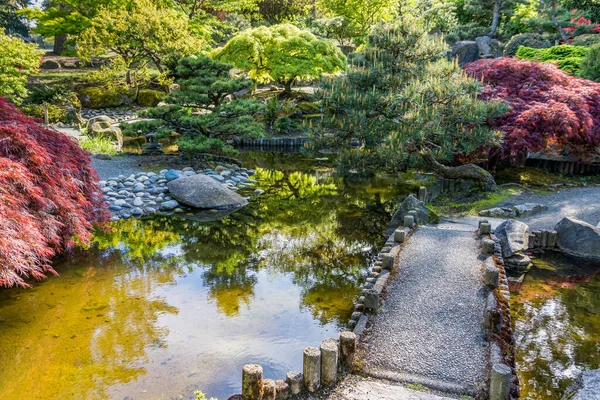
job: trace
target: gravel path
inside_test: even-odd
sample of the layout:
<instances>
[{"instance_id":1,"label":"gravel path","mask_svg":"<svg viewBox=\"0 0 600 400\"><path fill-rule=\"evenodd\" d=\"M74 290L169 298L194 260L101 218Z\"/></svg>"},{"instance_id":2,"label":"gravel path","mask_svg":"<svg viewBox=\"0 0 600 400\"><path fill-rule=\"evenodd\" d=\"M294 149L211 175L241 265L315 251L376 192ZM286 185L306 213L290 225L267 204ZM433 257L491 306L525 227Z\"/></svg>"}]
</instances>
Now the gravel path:
<instances>
[{"instance_id":1,"label":"gravel path","mask_svg":"<svg viewBox=\"0 0 600 400\"><path fill-rule=\"evenodd\" d=\"M585 221L595 226L600 222L600 187L595 186L584 188L573 188L563 189L554 193L547 194L527 193L521 194L499 204L500 207L526 203L528 202L544 204L548 206L548 210L542 213L528 217L518 219L526 223L530 226L530 230L551 229L564 217L569 216Z\"/></svg>"},{"instance_id":2,"label":"gravel path","mask_svg":"<svg viewBox=\"0 0 600 400\"><path fill-rule=\"evenodd\" d=\"M484 378L487 353L483 337L482 323L484 308L484 288L482 284L482 262L478 259L479 251L473 230L468 227L459 225L455 227L442 225L442 228L420 227L408 240L401 252L397 274L388 287L384 306L376 317L369 333L364 337L360 352L365 372L372 377L403 382L414 382L444 392L474 395Z\"/></svg>"},{"instance_id":3,"label":"gravel path","mask_svg":"<svg viewBox=\"0 0 600 400\"><path fill-rule=\"evenodd\" d=\"M354 376L349 376L337 387L335 393L328 397L329 400L450 400L451 398L438 396L427 392L411 390L389 381L382 381Z\"/></svg>"}]
</instances>

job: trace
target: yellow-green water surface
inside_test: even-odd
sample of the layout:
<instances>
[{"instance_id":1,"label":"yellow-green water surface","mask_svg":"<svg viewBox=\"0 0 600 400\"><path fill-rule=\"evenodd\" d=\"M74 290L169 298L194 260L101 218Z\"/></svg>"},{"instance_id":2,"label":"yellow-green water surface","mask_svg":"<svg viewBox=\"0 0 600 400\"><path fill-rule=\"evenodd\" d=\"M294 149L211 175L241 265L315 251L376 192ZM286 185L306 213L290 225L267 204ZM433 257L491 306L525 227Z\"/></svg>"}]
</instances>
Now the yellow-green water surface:
<instances>
[{"instance_id":1,"label":"yellow-green water surface","mask_svg":"<svg viewBox=\"0 0 600 400\"><path fill-rule=\"evenodd\" d=\"M223 400L240 389L242 364L260 363L267 378L282 379L289 370L301 370L303 348L318 345L325 337L336 337L352 312L352 302L366 276L369 259L383 240L382 233L404 188L392 179L381 178L351 183L332 177L327 165L284 154L250 156L252 166L258 166L257 186L266 192L261 196L254 196L248 206L218 221L202 222L212 216L203 214L201 221L176 217L157 217L145 220L129 220L113 223L111 232L98 235L92 249L78 251L59 261L56 269L61 275L33 285L30 289L0 290L0 399L189 399L197 389Z\"/></svg>"},{"instance_id":2,"label":"yellow-green water surface","mask_svg":"<svg viewBox=\"0 0 600 400\"><path fill-rule=\"evenodd\" d=\"M567 388L583 370L600 368L600 262L592 262L550 253L534 261L534 266L519 289L511 294L512 315L516 344L516 358L521 388L521 397L530 397L537 400L552 400L561 399Z\"/></svg>"}]
</instances>

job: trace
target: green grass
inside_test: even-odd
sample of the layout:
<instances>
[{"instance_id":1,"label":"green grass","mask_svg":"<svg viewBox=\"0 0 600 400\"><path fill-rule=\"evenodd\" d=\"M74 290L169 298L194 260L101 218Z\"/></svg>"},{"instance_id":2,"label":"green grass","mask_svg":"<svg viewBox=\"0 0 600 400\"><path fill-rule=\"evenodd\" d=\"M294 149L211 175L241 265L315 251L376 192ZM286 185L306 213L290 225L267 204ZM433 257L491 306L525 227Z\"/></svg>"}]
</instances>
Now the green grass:
<instances>
[{"instance_id":1,"label":"green grass","mask_svg":"<svg viewBox=\"0 0 600 400\"><path fill-rule=\"evenodd\" d=\"M100 136L93 138L86 136L82 136L79 141L79 145L84 149L94 154L100 153L107 154L112 156L117 154L118 152L114 143L108 138Z\"/></svg>"},{"instance_id":2,"label":"green grass","mask_svg":"<svg viewBox=\"0 0 600 400\"><path fill-rule=\"evenodd\" d=\"M418 383L412 383L407 385L407 388L412 390L424 392L428 389L426 387Z\"/></svg>"},{"instance_id":3,"label":"green grass","mask_svg":"<svg viewBox=\"0 0 600 400\"><path fill-rule=\"evenodd\" d=\"M455 192L442 196L435 200L435 209L442 215L464 214L477 215L478 212L485 209L491 208L515 195L521 194L524 189L520 188L508 187L510 188L500 188L497 192L478 193L474 195L470 195L465 197L457 198Z\"/></svg>"}]
</instances>

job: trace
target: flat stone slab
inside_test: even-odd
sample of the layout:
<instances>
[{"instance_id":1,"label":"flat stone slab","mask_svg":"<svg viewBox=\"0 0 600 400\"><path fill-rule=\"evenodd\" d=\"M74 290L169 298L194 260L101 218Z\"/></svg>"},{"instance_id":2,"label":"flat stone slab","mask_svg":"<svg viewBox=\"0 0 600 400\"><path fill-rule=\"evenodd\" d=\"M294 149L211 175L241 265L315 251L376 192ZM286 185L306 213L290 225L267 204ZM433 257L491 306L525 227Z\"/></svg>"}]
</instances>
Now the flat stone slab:
<instances>
[{"instance_id":1,"label":"flat stone slab","mask_svg":"<svg viewBox=\"0 0 600 400\"><path fill-rule=\"evenodd\" d=\"M407 240L399 257L398 266L388 285L383 307L373 319L373 326L361 340L359 360L368 375L382 379L403 382L416 382L449 393L473 394L479 383L483 381L486 362L482 323L485 304L482 262L478 260L479 248L474 231L421 227Z\"/></svg>"},{"instance_id":2,"label":"flat stone slab","mask_svg":"<svg viewBox=\"0 0 600 400\"><path fill-rule=\"evenodd\" d=\"M361 377L350 376L343 382L329 398L331 400L422 400L449 400L450 398L446 397L442 397L431 393L419 391L411 390L397 384L376 380L360 378Z\"/></svg>"}]
</instances>

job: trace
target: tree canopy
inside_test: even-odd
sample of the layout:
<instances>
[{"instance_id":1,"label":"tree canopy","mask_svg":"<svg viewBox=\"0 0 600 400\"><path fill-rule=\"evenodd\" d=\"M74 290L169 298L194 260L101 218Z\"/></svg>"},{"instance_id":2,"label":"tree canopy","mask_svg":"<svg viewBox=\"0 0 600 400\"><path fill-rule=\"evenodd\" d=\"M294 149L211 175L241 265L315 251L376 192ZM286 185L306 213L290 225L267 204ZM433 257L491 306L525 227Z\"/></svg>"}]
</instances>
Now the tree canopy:
<instances>
[{"instance_id":1,"label":"tree canopy","mask_svg":"<svg viewBox=\"0 0 600 400\"><path fill-rule=\"evenodd\" d=\"M113 52L124 60L128 68L143 61L151 61L159 71L163 73L165 63L171 60L177 60L184 56L200 52L206 49L207 42L190 33L189 20L171 8L158 6L153 0L133 0L130 6L117 8L102 7L90 22L90 27L83 31L77 40L79 55L86 60Z\"/></svg>"},{"instance_id":2,"label":"tree canopy","mask_svg":"<svg viewBox=\"0 0 600 400\"><path fill-rule=\"evenodd\" d=\"M26 88L27 80L29 75L38 71L41 59L41 52L36 44L29 44L20 39L8 36L0 31L0 96L4 96L9 98L16 103L20 103L28 92Z\"/></svg>"},{"instance_id":3,"label":"tree canopy","mask_svg":"<svg viewBox=\"0 0 600 400\"><path fill-rule=\"evenodd\" d=\"M284 85L288 93L293 83L297 78L306 79L313 79L318 78L324 73L334 73L342 71L346 65L346 58L341 51L329 40L317 38L314 34L290 24L283 24L269 27L260 27L243 32L232 39L222 48L216 49L213 53L213 58L222 61L232 63L235 67L249 72L250 78L259 83L278 82Z\"/></svg>"}]
</instances>

